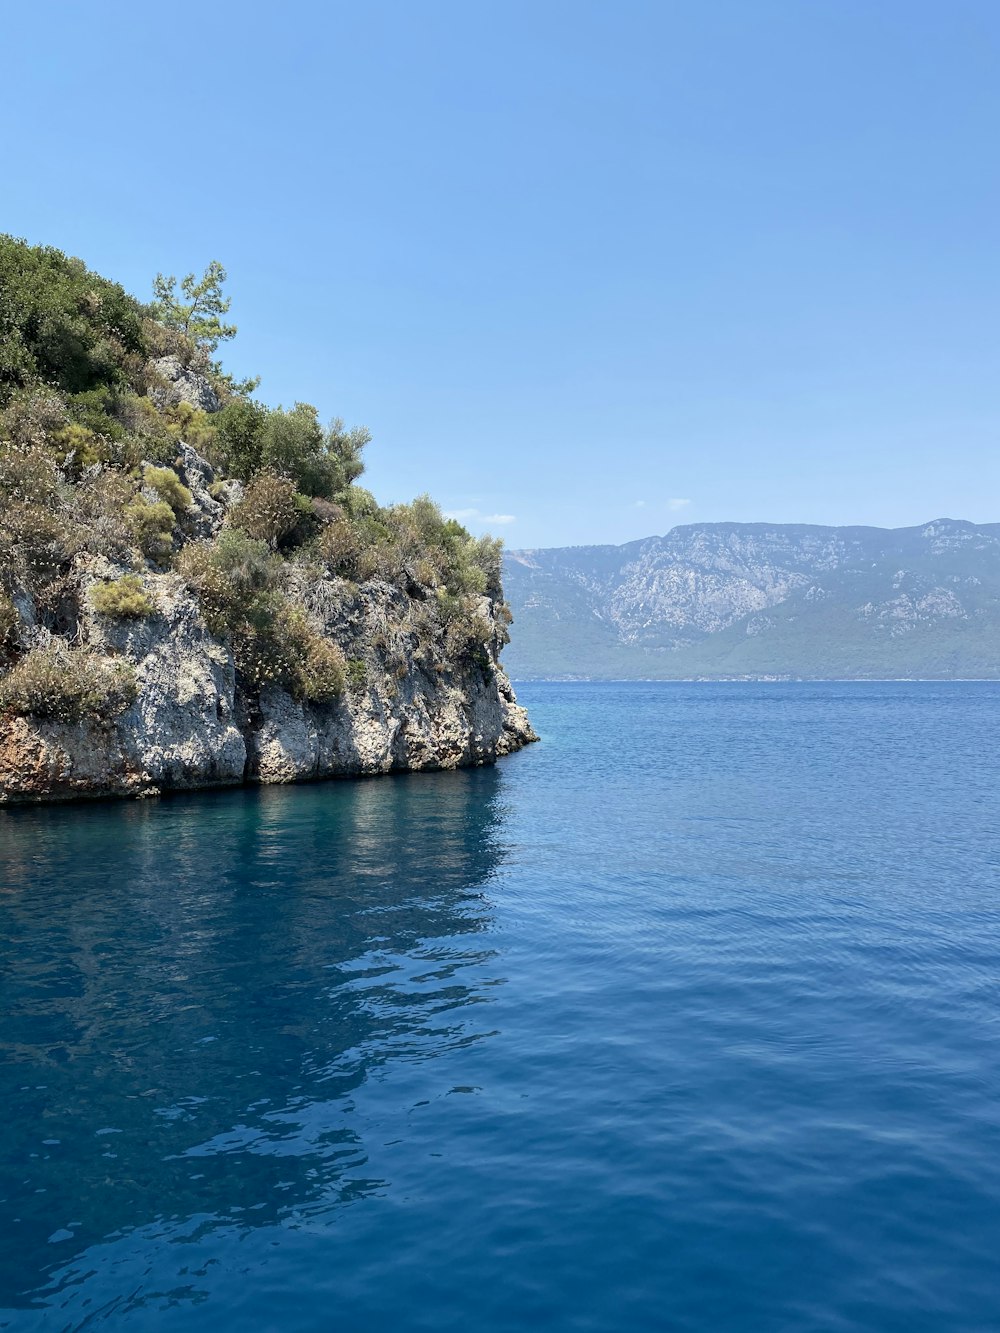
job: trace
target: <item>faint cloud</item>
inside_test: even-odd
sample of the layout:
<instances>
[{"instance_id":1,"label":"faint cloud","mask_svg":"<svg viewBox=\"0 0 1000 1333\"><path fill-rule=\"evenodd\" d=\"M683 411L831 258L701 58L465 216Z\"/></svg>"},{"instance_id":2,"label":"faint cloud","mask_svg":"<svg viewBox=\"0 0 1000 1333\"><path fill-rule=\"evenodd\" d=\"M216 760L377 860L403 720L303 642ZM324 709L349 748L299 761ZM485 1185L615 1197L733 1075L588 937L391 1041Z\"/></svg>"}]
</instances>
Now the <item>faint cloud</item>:
<instances>
[{"instance_id":1,"label":"faint cloud","mask_svg":"<svg viewBox=\"0 0 1000 1333\"><path fill-rule=\"evenodd\" d=\"M670 498L667 502L667 507L671 512L676 512L691 504L690 498Z\"/></svg>"},{"instance_id":2,"label":"faint cloud","mask_svg":"<svg viewBox=\"0 0 1000 1333\"><path fill-rule=\"evenodd\" d=\"M641 499L634 502L634 507L639 508L644 508L647 502Z\"/></svg>"},{"instance_id":3,"label":"faint cloud","mask_svg":"<svg viewBox=\"0 0 1000 1333\"><path fill-rule=\"evenodd\" d=\"M465 508L445 512L445 517L464 523L469 522L491 526L510 524L516 522L516 516L507 514L489 514L481 512L478 508Z\"/></svg>"}]
</instances>

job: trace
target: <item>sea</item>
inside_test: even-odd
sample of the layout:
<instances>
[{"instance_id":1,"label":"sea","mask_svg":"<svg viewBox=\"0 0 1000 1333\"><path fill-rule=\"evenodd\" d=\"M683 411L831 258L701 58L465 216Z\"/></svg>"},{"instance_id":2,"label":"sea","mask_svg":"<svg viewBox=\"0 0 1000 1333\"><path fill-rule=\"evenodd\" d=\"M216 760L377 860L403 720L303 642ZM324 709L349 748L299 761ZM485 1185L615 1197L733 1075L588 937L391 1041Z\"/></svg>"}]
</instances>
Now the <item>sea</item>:
<instances>
[{"instance_id":1,"label":"sea","mask_svg":"<svg viewBox=\"0 0 1000 1333\"><path fill-rule=\"evenodd\" d=\"M0 811L0 1330L304 1333L521 1333L998 1333L1000 1317L1000 685L988 683L532 683L519 687L542 741L493 768Z\"/></svg>"}]
</instances>

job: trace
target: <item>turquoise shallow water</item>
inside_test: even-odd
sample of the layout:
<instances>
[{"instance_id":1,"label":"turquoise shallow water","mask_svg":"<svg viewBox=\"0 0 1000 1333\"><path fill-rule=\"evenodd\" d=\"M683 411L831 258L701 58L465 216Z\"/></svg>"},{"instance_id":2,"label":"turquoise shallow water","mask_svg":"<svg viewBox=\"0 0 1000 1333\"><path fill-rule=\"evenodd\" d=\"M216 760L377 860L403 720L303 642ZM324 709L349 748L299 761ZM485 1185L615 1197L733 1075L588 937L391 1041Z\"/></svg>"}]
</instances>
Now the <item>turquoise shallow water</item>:
<instances>
[{"instance_id":1,"label":"turquoise shallow water","mask_svg":"<svg viewBox=\"0 0 1000 1333\"><path fill-rule=\"evenodd\" d=\"M0 814L0 1097L0 1327L15 1330L475 1330L947 1332L1000 1329L1000 758L1000 686L986 684L548 685L521 688L544 742L490 770Z\"/></svg>"}]
</instances>

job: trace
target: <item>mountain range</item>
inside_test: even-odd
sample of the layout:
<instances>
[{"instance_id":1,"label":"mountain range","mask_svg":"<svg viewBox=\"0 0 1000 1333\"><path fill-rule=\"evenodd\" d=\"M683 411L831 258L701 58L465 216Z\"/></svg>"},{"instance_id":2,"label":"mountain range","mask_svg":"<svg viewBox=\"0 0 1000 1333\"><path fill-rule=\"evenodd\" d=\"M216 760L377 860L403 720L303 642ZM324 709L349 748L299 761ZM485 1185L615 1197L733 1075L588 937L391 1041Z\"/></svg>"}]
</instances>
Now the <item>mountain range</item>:
<instances>
[{"instance_id":1,"label":"mountain range","mask_svg":"<svg viewBox=\"0 0 1000 1333\"><path fill-rule=\"evenodd\" d=\"M666 534L624 544L509 551L505 554L504 584L515 622L504 665L515 679L1000 678L1000 525L939 518L922 526L895 529L754 523L679 525Z\"/></svg>"}]
</instances>

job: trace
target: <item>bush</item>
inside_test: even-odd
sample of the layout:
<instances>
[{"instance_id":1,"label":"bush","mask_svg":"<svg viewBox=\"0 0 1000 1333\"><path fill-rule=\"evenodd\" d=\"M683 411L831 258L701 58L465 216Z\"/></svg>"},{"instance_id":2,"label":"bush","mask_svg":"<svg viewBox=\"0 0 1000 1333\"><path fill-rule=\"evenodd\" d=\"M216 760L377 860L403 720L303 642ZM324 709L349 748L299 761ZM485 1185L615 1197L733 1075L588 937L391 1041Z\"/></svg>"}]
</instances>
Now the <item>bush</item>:
<instances>
[{"instance_id":1,"label":"bush","mask_svg":"<svg viewBox=\"0 0 1000 1333\"><path fill-rule=\"evenodd\" d=\"M210 631L228 642L243 684L254 691L273 684L286 689L297 698L318 702L334 698L345 689L346 665L340 648L313 630L301 609L288 602L278 590L283 564L264 542L239 529L225 529L215 542L185 547L178 562L183 576L198 596Z\"/></svg>"},{"instance_id":2,"label":"bush","mask_svg":"<svg viewBox=\"0 0 1000 1333\"><path fill-rule=\"evenodd\" d=\"M199 452L206 455L210 454L216 437L216 427L209 414L185 401L181 401L175 405L169 406L164 411L166 429L174 440L182 440Z\"/></svg>"},{"instance_id":3,"label":"bush","mask_svg":"<svg viewBox=\"0 0 1000 1333\"><path fill-rule=\"evenodd\" d=\"M181 481L177 474L172 468L148 466L144 469L143 478L144 484L154 490L161 500L171 507L174 512L178 513L190 508L193 503L192 493Z\"/></svg>"},{"instance_id":4,"label":"bush","mask_svg":"<svg viewBox=\"0 0 1000 1333\"><path fill-rule=\"evenodd\" d=\"M90 590L90 599L94 609L99 614L115 618L142 618L155 613L155 604L144 588L141 578L135 574L127 574L116 580L96 585Z\"/></svg>"},{"instance_id":5,"label":"bush","mask_svg":"<svg viewBox=\"0 0 1000 1333\"><path fill-rule=\"evenodd\" d=\"M49 247L32 247L12 236L0 236L0 404L6 403L18 388L42 382L71 393L84 392L98 385L126 383L138 373L145 358L141 306L119 286L89 271L83 263Z\"/></svg>"},{"instance_id":6,"label":"bush","mask_svg":"<svg viewBox=\"0 0 1000 1333\"><path fill-rule=\"evenodd\" d=\"M212 453L215 460L232 476L246 482L261 468L262 434L269 410L251 399L235 398L225 404L214 417L215 435Z\"/></svg>"},{"instance_id":7,"label":"bush","mask_svg":"<svg viewBox=\"0 0 1000 1333\"><path fill-rule=\"evenodd\" d=\"M304 536L312 517L308 500L298 493L292 481L269 472L259 473L247 486L242 499L229 511L228 522L232 527L240 529L256 540L264 541L273 548L295 535Z\"/></svg>"},{"instance_id":8,"label":"bush","mask_svg":"<svg viewBox=\"0 0 1000 1333\"><path fill-rule=\"evenodd\" d=\"M0 416L0 437L20 446L44 446L56 431L67 423L67 404L62 396L48 388L36 388L15 393Z\"/></svg>"},{"instance_id":9,"label":"bush","mask_svg":"<svg viewBox=\"0 0 1000 1333\"><path fill-rule=\"evenodd\" d=\"M0 661L6 660L16 651L20 618L12 599L5 593L0 590Z\"/></svg>"},{"instance_id":10,"label":"bush","mask_svg":"<svg viewBox=\"0 0 1000 1333\"><path fill-rule=\"evenodd\" d=\"M364 660L359 658L352 658L346 662L346 683L352 693L360 693L367 686L367 666Z\"/></svg>"},{"instance_id":11,"label":"bush","mask_svg":"<svg viewBox=\"0 0 1000 1333\"><path fill-rule=\"evenodd\" d=\"M168 503L161 501L151 503L141 496L137 496L125 507L125 518L143 554L156 561L162 561L171 555L174 523L174 511Z\"/></svg>"},{"instance_id":12,"label":"bush","mask_svg":"<svg viewBox=\"0 0 1000 1333\"><path fill-rule=\"evenodd\" d=\"M0 501L4 504L24 503L51 506L55 504L59 495L60 479L54 458L41 444L17 445L13 443L0 444Z\"/></svg>"},{"instance_id":13,"label":"bush","mask_svg":"<svg viewBox=\"0 0 1000 1333\"><path fill-rule=\"evenodd\" d=\"M102 438L89 428L73 420L53 433L52 439L59 452L61 466L75 473L105 461Z\"/></svg>"},{"instance_id":14,"label":"bush","mask_svg":"<svg viewBox=\"0 0 1000 1333\"><path fill-rule=\"evenodd\" d=\"M231 588L235 597L244 598L255 593L269 590L275 587L280 577L281 563L264 542L252 538L241 529L224 529L215 542L186 548L185 554L189 568L208 567L220 575Z\"/></svg>"},{"instance_id":15,"label":"bush","mask_svg":"<svg viewBox=\"0 0 1000 1333\"><path fill-rule=\"evenodd\" d=\"M213 455L230 474L247 482L263 469L293 481L297 489L308 496L331 497L342 493L363 472L362 451L371 437L365 428L345 429L342 421L336 419L325 432L320 424L315 407L297 402L291 410L269 409L247 398L237 397L228 402L212 419L215 432Z\"/></svg>"},{"instance_id":16,"label":"bush","mask_svg":"<svg viewBox=\"0 0 1000 1333\"><path fill-rule=\"evenodd\" d=\"M225 529L214 543L201 543L185 547L180 555L179 568L187 583L196 594L211 633L229 642L239 671L256 689L284 673L275 619L282 602L276 590L281 571L281 563L264 542L253 539L240 529Z\"/></svg>"},{"instance_id":17,"label":"bush","mask_svg":"<svg viewBox=\"0 0 1000 1333\"><path fill-rule=\"evenodd\" d=\"M285 678L281 681L296 698L318 703L330 701L343 693L346 677L346 661L339 646L315 632L309 625L301 609L286 604L280 616L280 625L288 651L289 664Z\"/></svg>"},{"instance_id":18,"label":"bush","mask_svg":"<svg viewBox=\"0 0 1000 1333\"><path fill-rule=\"evenodd\" d=\"M83 547L85 533L64 513L48 505L15 503L0 508L0 568L14 572L19 580L36 590L55 575Z\"/></svg>"},{"instance_id":19,"label":"bush","mask_svg":"<svg viewBox=\"0 0 1000 1333\"><path fill-rule=\"evenodd\" d=\"M72 510L85 537L86 549L116 560L124 559L136 538L126 511L134 497L135 487L130 478L116 470L103 470L93 475L84 476L74 490Z\"/></svg>"},{"instance_id":20,"label":"bush","mask_svg":"<svg viewBox=\"0 0 1000 1333\"><path fill-rule=\"evenodd\" d=\"M348 577L355 577L357 558L361 552L362 544L357 530L343 512L341 512L324 526L317 542L319 554L332 572Z\"/></svg>"},{"instance_id":21,"label":"bush","mask_svg":"<svg viewBox=\"0 0 1000 1333\"><path fill-rule=\"evenodd\" d=\"M130 665L121 661L109 662L84 649L72 649L61 640L53 640L47 647L31 650L0 682L0 713L72 723L89 717L110 718L124 711L135 699L137 690L134 672Z\"/></svg>"}]
</instances>

